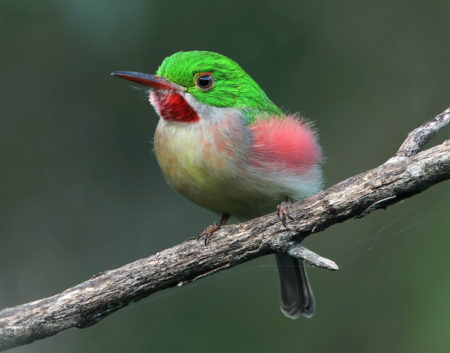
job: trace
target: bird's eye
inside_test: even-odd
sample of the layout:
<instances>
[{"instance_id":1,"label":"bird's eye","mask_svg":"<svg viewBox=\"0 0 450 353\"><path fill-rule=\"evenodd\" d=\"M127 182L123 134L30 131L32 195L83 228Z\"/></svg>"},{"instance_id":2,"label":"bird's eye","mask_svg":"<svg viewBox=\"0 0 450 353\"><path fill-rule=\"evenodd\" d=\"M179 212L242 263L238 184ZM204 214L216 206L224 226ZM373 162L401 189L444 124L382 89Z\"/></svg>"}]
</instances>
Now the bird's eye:
<instances>
[{"instance_id":1,"label":"bird's eye","mask_svg":"<svg viewBox=\"0 0 450 353\"><path fill-rule=\"evenodd\" d=\"M201 90L206 92L207 91L211 90L215 85L215 80L213 74L210 72L203 72L205 73L200 73L195 76L195 85Z\"/></svg>"}]
</instances>

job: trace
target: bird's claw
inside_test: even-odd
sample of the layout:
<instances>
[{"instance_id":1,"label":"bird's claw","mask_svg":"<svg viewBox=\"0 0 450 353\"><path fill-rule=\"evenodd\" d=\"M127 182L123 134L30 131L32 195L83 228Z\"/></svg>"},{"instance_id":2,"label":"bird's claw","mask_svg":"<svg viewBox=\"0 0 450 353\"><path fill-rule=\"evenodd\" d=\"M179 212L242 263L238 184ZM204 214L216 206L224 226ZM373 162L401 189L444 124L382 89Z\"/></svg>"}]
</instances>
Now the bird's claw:
<instances>
[{"instance_id":1,"label":"bird's claw","mask_svg":"<svg viewBox=\"0 0 450 353\"><path fill-rule=\"evenodd\" d=\"M285 201L283 202L277 206L277 213L278 217L287 231L289 228L287 225L287 219L292 220L294 220L290 213L291 202L289 201Z\"/></svg>"},{"instance_id":2,"label":"bird's claw","mask_svg":"<svg viewBox=\"0 0 450 353\"><path fill-rule=\"evenodd\" d=\"M198 236L197 240L199 240L203 238L203 237L205 238L204 243L205 241L205 246L207 245L213 233L220 229L220 227L215 223L211 225L210 225Z\"/></svg>"}]
</instances>

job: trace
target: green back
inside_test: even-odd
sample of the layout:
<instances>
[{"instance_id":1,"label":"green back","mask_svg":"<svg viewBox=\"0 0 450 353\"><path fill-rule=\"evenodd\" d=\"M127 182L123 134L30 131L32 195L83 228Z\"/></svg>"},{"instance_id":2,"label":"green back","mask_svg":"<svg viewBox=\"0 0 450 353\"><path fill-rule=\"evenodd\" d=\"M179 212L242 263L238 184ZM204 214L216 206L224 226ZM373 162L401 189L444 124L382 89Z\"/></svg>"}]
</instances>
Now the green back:
<instances>
[{"instance_id":1,"label":"green back","mask_svg":"<svg viewBox=\"0 0 450 353\"><path fill-rule=\"evenodd\" d=\"M282 112L267 96L255 81L234 61L220 54L206 51L189 51L187 52L178 52L164 59L156 74L162 76L175 83L182 86L200 102L217 107L232 107L241 109L248 123L254 122L256 116L265 115L272 115L281 116ZM194 82L195 75L204 72L212 72L215 79L215 84L214 88L206 92L197 88Z\"/></svg>"}]
</instances>

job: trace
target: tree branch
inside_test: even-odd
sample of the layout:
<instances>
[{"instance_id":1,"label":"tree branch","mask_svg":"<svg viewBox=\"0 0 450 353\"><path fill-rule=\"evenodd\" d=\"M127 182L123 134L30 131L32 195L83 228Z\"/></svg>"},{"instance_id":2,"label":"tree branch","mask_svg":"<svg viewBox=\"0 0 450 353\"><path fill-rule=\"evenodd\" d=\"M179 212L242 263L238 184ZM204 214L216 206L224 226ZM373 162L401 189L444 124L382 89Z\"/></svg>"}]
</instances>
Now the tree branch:
<instances>
[{"instance_id":1,"label":"tree branch","mask_svg":"<svg viewBox=\"0 0 450 353\"><path fill-rule=\"evenodd\" d=\"M396 154L397 157L408 157L412 156L416 154L429 142L431 138L435 135L442 129L450 124L450 108L448 108L437 116L414 130L408 134L408 136L401 146Z\"/></svg>"},{"instance_id":2,"label":"tree branch","mask_svg":"<svg viewBox=\"0 0 450 353\"><path fill-rule=\"evenodd\" d=\"M355 217L360 218L379 208L383 208L418 193L439 182L450 178L450 140L419 153L420 149L440 130L450 123L450 108L411 132L394 157L378 167L345 180L307 199L302 200L293 205L291 212L295 221L289 222L290 230L285 230L274 213L240 224L227 226L218 231L207 246L195 240L189 240L147 258L141 259L119 268L98 274L86 281L53 296L0 311L0 351L53 335L63 330L73 327L83 328L95 324L106 316L132 302L169 287L180 286L219 271L276 251L282 251L306 261L316 266L334 270L338 268L333 261L326 259L299 245L300 241L310 234L317 233L334 224Z\"/></svg>"}]
</instances>

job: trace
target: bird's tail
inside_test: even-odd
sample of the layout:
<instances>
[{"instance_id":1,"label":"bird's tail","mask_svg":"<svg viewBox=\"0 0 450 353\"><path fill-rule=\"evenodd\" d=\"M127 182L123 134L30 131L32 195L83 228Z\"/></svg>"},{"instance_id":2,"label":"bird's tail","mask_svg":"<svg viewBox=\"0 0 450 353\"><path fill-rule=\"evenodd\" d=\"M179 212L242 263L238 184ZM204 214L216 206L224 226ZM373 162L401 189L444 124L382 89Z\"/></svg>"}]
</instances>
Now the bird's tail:
<instances>
[{"instance_id":1,"label":"bird's tail","mask_svg":"<svg viewBox=\"0 0 450 353\"><path fill-rule=\"evenodd\" d=\"M303 261L282 253L276 253L276 259L279 273L281 297L281 311L289 318L295 319L301 316L309 318L313 316L315 308L315 301L308 279L305 269L303 265Z\"/></svg>"}]
</instances>

